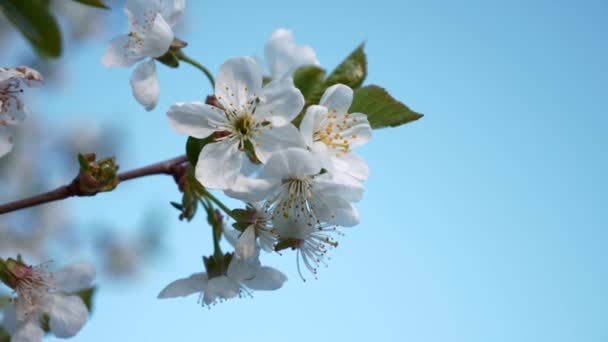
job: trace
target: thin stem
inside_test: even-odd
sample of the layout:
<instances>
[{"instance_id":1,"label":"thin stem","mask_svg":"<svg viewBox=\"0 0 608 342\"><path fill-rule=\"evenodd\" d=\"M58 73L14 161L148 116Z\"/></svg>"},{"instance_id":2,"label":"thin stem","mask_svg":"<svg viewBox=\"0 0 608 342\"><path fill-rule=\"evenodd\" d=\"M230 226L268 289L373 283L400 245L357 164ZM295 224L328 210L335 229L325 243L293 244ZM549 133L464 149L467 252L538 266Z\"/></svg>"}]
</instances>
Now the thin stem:
<instances>
[{"instance_id":1,"label":"thin stem","mask_svg":"<svg viewBox=\"0 0 608 342\"><path fill-rule=\"evenodd\" d=\"M81 192L79 184L80 178L78 175L71 183L45 193L20 200L0 205L0 214L3 214L31 207L72 197L92 196L96 194L88 194ZM164 174L168 175L172 175L178 183L180 174L184 171L179 166L188 161L187 157L184 155L175 158L118 174L117 176L121 182L152 175Z\"/></svg>"},{"instance_id":2,"label":"thin stem","mask_svg":"<svg viewBox=\"0 0 608 342\"><path fill-rule=\"evenodd\" d=\"M180 50L175 53L175 55L178 59L191 65L203 72L211 84L212 88L215 88L215 81L213 76L209 70L204 66L195 60L186 55Z\"/></svg>"},{"instance_id":3,"label":"thin stem","mask_svg":"<svg viewBox=\"0 0 608 342\"><path fill-rule=\"evenodd\" d=\"M234 219L236 220L236 219L233 215L231 210L224 204L218 199L205 189L202 195L209 199L221 209L228 215Z\"/></svg>"}]
</instances>

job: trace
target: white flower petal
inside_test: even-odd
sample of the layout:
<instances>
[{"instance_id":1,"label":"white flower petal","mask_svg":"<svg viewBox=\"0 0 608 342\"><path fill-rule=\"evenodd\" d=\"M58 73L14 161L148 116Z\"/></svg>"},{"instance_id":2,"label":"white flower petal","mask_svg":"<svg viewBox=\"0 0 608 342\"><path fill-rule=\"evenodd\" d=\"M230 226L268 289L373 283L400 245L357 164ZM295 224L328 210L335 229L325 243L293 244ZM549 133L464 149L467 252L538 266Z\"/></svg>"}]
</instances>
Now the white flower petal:
<instances>
[{"instance_id":1,"label":"white flower petal","mask_svg":"<svg viewBox=\"0 0 608 342\"><path fill-rule=\"evenodd\" d=\"M260 127L260 131L252 140L257 158L264 164L271 156L275 152L289 148L299 148L304 149L306 146L301 134L293 124L289 123L287 125L278 127L270 125Z\"/></svg>"},{"instance_id":2,"label":"white flower petal","mask_svg":"<svg viewBox=\"0 0 608 342\"><path fill-rule=\"evenodd\" d=\"M229 265L226 273L227 277L236 282L240 283L246 280L254 278L257 272L261 265L258 258L241 259L237 257L233 257Z\"/></svg>"},{"instance_id":3,"label":"white flower petal","mask_svg":"<svg viewBox=\"0 0 608 342\"><path fill-rule=\"evenodd\" d=\"M200 153L195 172L195 177L206 187L214 189L227 189L234 183L240 171L244 153L239 150L238 145L238 141L234 139L225 139L214 143L207 144Z\"/></svg>"},{"instance_id":4,"label":"white flower petal","mask_svg":"<svg viewBox=\"0 0 608 342\"><path fill-rule=\"evenodd\" d=\"M215 94L218 100L227 110L247 111L251 108L250 101L253 101L255 95L259 95L262 84L263 74L259 65L252 57L240 57L230 59L221 66L218 72L216 79Z\"/></svg>"},{"instance_id":5,"label":"white flower petal","mask_svg":"<svg viewBox=\"0 0 608 342\"><path fill-rule=\"evenodd\" d=\"M96 273L95 268L91 263L85 262L79 262L68 265L53 274L55 285L58 290L65 293L73 293L84 289L89 288L95 277Z\"/></svg>"},{"instance_id":6,"label":"white flower petal","mask_svg":"<svg viewBox=\"0 0 608 342\"><path fill-rule=\"evenodd\" d=\"M343 179L334 177L334 175L327 175L327 174L316 178L315 183L315 190L317 193L321 193L328 196L334 196L342 198L349 202L358 202L363 196L363 185L360 181Z\"/></svg>"},{"instance_id":7,"label":"white flower petal","mask_svg":"<svg viewBox=\"0 0 608 342\"><path fill-rule=\"evenodd\" d=\"M235 247L235 254L234 254L237 258L244 259L255 258L257 255L257 251L255 229L253 225L247 228L241 235L238 239L237 243Z\"/></svg>"},{"instance_id":8,"label":"white flower petal","mask_svg":"<svg viewBox=\"0 0 608 342\"><path fill-rule=\"evenodd\" d=\"M203 302L207 305L213 304L217 298L224 299L229 299L237 296L240 292L240 286L236 281L232 280L225 276L219 276L210 279L207 288L204 293Z\"/></svg>"},{"instance_id":9,"label":"white flower petal","mask_svg":"<svg viewBox=\"0 0 608 342\"><path fill-rule=\"evenodd\" d=\"M182 15L185 7L185 0L161 0L161 12L163 16L167 21L172 28L177 22L178 22Z\"/></svg>"},{"instance_id":10,"label":"white flower petal","mask_svg":"<svg viewBox=\"0 0 608 342\"><path fill-rule=\"evenodd\" d=\"M10 131L8 127L4 126L0 126L0 157L4 156L12 150L14 145L14 138Z\"/></svg>"},{"instance_id":11,"label":"white flower petal","mask_svg":"<svg viewBox=\"0 0 608 342\"><path fill-rule=\"evenodd\" d=\"M260 93L260 101L256 108L255 115L256 119L261 120L267 120L272 122L276 126L282 126L291 122L302 110L305 103L304 97L299 89L295 87L291 78L272 81L263 88Z\"/></svg>"},{"instance_id":12,"label":"white flower petal","mask_svg":"<svg viewBox=\"0 0 608 342\"><path fill-rule=\"evenodd\" d=\"M159 294L157 298L162 299L169 298L182 297L187 296L191 294L200 292L205 290L207 286L208 282L208 278L206 273L196 273L191 275L187 278L178 279L167 285Z\"/></svg>"},{"instance_id":13,"label":"white flower petal","mask_svg":"<svg viewBox=\"0 0 608 342\"><path fill-rule=\"evenodd\" d=\"M202 139L207 137L216 131L221 130L218 126L228 121L223 113L223 111L215 107L199 102L189 102L187 103L177 103L171 106L167 114L171 126L176 132L188 135L197 138Z\"/></svg>"},{"instance_id":14,"label":"white flower petal","mask_svg":"<svg viewBox=\"0 0 608 342\"><path fill-rule=\"evenodd\" d=\"M261 179L246 177L238 175L234 183L230 187L224 191L227 196L239 199L246 202L256 202L264 200L277 186L276 182L273 182L266 179Z\"/></svg>"},{"instance_id":15,"label":"white flower petal","mask_svg":"<svg viewBox=\"0 0 608 342\"><path fill-rule=\"evenodd\" d=\"M244 280L243 284L249 288L255 290L260 290L269 291L276 290L282 287L285 282L287 281L287 277L281 272L271 267L263 266L258 269L254 278L249 280Z\"/></svg>"},{"instance_id":16,"label":"white flower petal","mask_svg":"<svg viewBox=\"0 0 608 342\"><path fill-rule=\"evenodd\" d=\"M318 174L321 170L320 160L307 150L296 148L289 148L275 153L269 158L262 173L262 177L268 179L281 179L293 177L301 177Z\"/></svg>"},{"instance_id":17,"label":"white flower petal","mask_svg":"<svg viewBox=\"0 0 608 342\"><path fill-rule=\"evenodd\" d=\"M352 204L342 198L343 197L320 195L318 193L313 197L313 201L315 204L317 217L322 221L334 225L346 227L351 227L357 225L360 221L358 212Z\"/></svg>"},{"instance_id":18,"label":"white flower petal","mask_svg":"<svg viewBox=\"0 0 608 342\"><path fill-rule=\"evenodd\" d=\"M50 328L54 335L60 338L69 338L75 336L82 328L88 319L88 311L86 306L80 297L76 296L70 296L54 295L51 308L49 315L50 318L49 323Z\"/></svg>"},{"instance_id":19,"label":"white flower petal","mask_svg":"<svg viewBox=\"0 0 608 342\"><path fill-rule=\"evenodd\" d=\"M105 52L101 60L102 65L109 67L119 67L117 66L126 67L131 66L137 62L144 58L144 56L134 53L129 47L131 38L127 35L122 35L112 39L106 48Z\"/></svg>"},{"instance_id":20,"label":"white flower petal","mask_svg":"<svg viewBox=\"0 0 608 342\"><path fill-rule=\"evenodd\" d=\"M371 139L372 129L367 119L367 115L360 113L349 114L350 127L341 131L341 135L348 138L350 148L354 148L366 144Z\"/></svg>"},{"instance_id":21,"label":"white flower petal","mask_svg":"<svg viewBox=\"0 0 608 342\"><path fill-rule=\"evenodd\" d=\"M33 320L28 320L21 325L20 325L11 337L11 342L41 342L44 335L43 329Z\"/></svg>"},{"instance_id":22,"label":"white flower petal","mask_svg":"<svg viewBox=\"0 0 608 342\"><path fill-rule=\"evenodd\" d=\"M160 13L155 16L151 27L145 32L145 36L141 42L141 44L136 44L133 48L142 55L155 58L161 56L167 52L174 38L174 34L171 28Z\"/></svg>"},{"instance_id":23,"label":"white flower petal","mask_svg":"<svg viewBox=\"0 0 608 342\"><path fill-rule=\"evenodd\" d=\"M340 172L346 173L351 176L360 181L364 181L369 177L370 171L367 162L361 157L353 152L342 154L341 153L340 157L333 157L332 160L334 164L337 171Z\"/></svg>"},{"instance_id":24,"label":"white flower petal","mask_svg":"<svg viewBox=\"0 0 608 342\"><path fill-rule=\"evenodd\" d=\"M223 232L224 236L229 243L233 248L237 245L238 239L241 232L228 225L224 225L223 230Z\"/></svg>"},{"instance_id":25,"label":"white flower petal","mask_svg":"<svg viewBox=\"0 0 608 342\"><path fill-rule=\"evenodd\" d=\"M270 69L273 79L278 79L291 76L294 71L298 68L305 65L320 65L312 48L308 46L297 46L291 32L282 28L274 31L266 43L264 52L266 61Z\"/></svg>"},{"instance_id":26,"label":"white flower petal","mask_svg":"<svg viewBox=\"0 0 608 342\"><path fill-rule=\"evenodd\" d=\"M319 104L328 108L329 112L333 112L339 114L347 113L349 109L352 102L353 96L353 90L347 86L342 84L337 84L328 88L323 95L321 99Z\"/></svg>"},{"instance_id":27,"label":"white flower petal","mask_svg":"<svg viewBox=\"0 0 608 342\"><path fill-rule=\"evenodd\" d=\"M136 67L131 77L130 82L135 99L144 106L146 110L150 111L155 108L158 101L159 93L159 85L156 73L156 65L153 59L148 59L150 60L141 63Z\"/></svg>"},{"instance_id":28,"label":"white flower petal","mask_svg":"<svg viewBox=\"0 0 608 342\"><path fill-rule=\"evenodd\" d=\"M326 107L318 105L310 105L307 109L305 114L300 124L299 129L307 146L312 147L313 143L314 134L317 129L316 124L319 120L319 119L324 117L328 114L328 110Z\"/></svg>"}]
</instances>

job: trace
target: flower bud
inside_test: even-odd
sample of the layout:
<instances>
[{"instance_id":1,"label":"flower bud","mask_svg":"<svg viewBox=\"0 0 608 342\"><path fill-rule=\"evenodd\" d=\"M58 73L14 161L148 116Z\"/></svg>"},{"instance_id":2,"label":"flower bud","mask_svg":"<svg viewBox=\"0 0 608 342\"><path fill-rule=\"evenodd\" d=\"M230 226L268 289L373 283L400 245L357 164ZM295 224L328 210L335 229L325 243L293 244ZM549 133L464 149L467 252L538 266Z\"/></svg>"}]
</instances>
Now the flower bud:
<instances>
[{"instance_id":1,"label":"flower bud","mask_svg":"<svg viewBox=\"0 0 608 342\"><path fill-rule=\"evenodd\" d=\"M118 184L120 180L117 175L117 171L119 167L116 163L113 157L103 159L96 161L96 155L92 153L93 154L79 154L78 158L80 166L79 181L78 183L79 189L83 194L93 195L99 192L104 192L113 190Z\"/></svg>"}]
</instances>

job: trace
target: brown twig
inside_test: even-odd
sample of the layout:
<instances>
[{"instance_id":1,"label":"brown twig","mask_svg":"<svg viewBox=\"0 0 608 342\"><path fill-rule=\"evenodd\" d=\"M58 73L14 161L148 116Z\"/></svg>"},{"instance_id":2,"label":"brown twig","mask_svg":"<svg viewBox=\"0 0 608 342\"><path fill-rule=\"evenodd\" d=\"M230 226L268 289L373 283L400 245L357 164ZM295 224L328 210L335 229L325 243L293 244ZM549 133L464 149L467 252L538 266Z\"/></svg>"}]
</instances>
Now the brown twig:
<instances>
[{"instance_id":1,"label":"brown twig","mask_svg":"<svg viewBox=\"0 0 608 342\"><path fill-rule=\"evenodd\" d=\"M0 205L0 215L11 212L51 202L65 199L71 197L94 196L96 194L90 194L82 192L79 185L80 179L78 175L70 184L62 186L54 190L27 198L2 205ZM118 177L121 182L142 177L161 174L172 175L177 184L185 171L184 163L189 159L184 155L178 157L168 160L118 174Z\"/></svg>"}]
</instances>

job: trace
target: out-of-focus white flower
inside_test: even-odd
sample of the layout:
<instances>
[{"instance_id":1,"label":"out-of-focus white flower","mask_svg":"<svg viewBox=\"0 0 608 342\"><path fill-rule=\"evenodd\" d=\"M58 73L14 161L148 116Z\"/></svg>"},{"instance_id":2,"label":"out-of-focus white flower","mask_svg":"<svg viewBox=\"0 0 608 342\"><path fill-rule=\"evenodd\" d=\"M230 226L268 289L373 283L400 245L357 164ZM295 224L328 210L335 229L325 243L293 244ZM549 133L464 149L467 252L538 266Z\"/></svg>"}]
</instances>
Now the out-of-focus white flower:
<instances>
[{"instance_id":1,"label":"out-of-focus white flower","mask_svg":"<svg viewBox=\"0 0 608 342\"><path fill-rule=\"evenodd\" d=\"M283 273L271 267L261 266L259 259L259 250L257 246L254 227L250 227L243 232L236 242L234 254L228 267L226 273L209 278L208 273L196 273L186 278L176 280L165 287L157 297L161 299L187 296L194 293L200 293L199 300L204 305L211 305L219 301L236 297L246 289L272 291L280 288L287 279Z\"/></svg>"},{"instance_id":2,"label":"out-of-focus white flower","mask_svg":"<svg viewBox=\"0 0 608 342\"><path fill-rule=\"evenodd\" d=\"M350 150L366 143L371 139L372 130L365 113L348 113L353 97L353 90L344 84L337 84L328 88L323 95L318 105L309 106L300 125L300 130L306 143L310 149L321 157L323 167L329 171L332 176L346 182L351 181L364 181L369 175L369 169L365 160Z\"/></svg>"},{"instance_id":3,"label":"out-of-focus white flower","mask_svg":"<svg viewBox=\"0 0 608 342\"><path fill-rule=\"evenodd\" d=\"M26 115L26 107L21 98L25 86L32 87L40 85L43 79L39 72L26 66L11 68L0 68L0 158L12 150L14 143L14 138L9 127L17 124L23 121Z\"/></svg>"},{"instance_id":4,"label":"out-of-focus white flower","mask_svg":"<svg viewBox=\"0 0 608 342\"><path fill-rule=\"evenodd\" d=\"M264 52L265 56L265 60L270 70L272 79L279 79L291 77L294 71L303 66L308 65L321 66L316 57L314 50L309 46L300 46L296 45L295 40L291 32L283 28L279 28L273 32L266 43Z\"/></svg>"},{"instance_id":5,"label":"out-of-focus white flower","mask_svg":"<svg viewBox=\"0 0 608 342\"><path fill-rule=\"evenodd\" d=\"M139 64L135 69L130 80L134 98L149 111L155 108L159 95L159 85L156 73L156 66L154 59L166 53L174 39L173 27L181 16L185 6L185 0L126 0L125 11L129 20L129 34L118 36L110 42L101 61L104 66L122 66L127 67L145 59L150 58Z\"/></svg>"},{"instance_id":6,"label":"out-of-focus white flower","mask_svg":"<svg viewBox=\"0 0 608 342\"><path fill-rule=\"evenodd\" d=\"M7 263L11 281L17 296L5 312L2 323L11 336L11 342L28 342L41 341L44 332L41 326L41 320L45 314L49 316L49 328L54 335L60 338L69 338L75 336L81 329L88 319L88 309L80 297L72 294L89 287L95 276L95 267L85 262L72 264L54 273L47 272L45 264L33 267L25 265L18 261L10 259Z\"/></svg>"},{"instance_id":7,"label":"out-of-focus white flower","mask_svg":"<svg viewBox=\"0 0 608 342\"><path fill-rule=\"evenodd\" d=\"M251 57L241 57L228 60L220 67L216 80L215 95L220 104L221 108L199 102L177 103L170 108L167 114L170 123L175 131L202 139L214 134L215 142L205 145L200 154L195 172L196 178L206 187L218 189L227 189L233 184L240 173L247 153L253 153L263 164L272 153L293 146L305 146L300 133L291 122L303 108L304 98L300 91L294 86L291 78L273 81L262 88L262 71L258 64Z\"/></svg>"}]
</instances>

